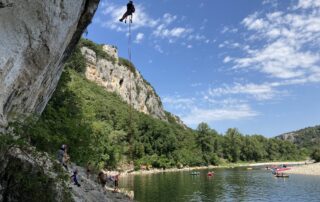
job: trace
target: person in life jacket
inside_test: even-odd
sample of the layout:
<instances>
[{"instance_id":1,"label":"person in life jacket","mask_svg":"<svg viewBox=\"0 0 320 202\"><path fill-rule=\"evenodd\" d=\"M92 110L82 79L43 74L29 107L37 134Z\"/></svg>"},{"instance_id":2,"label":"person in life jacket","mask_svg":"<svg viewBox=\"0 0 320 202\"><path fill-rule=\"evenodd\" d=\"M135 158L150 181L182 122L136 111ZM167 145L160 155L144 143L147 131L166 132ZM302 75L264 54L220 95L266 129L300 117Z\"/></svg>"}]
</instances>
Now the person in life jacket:
<instances>
[{"instance_id":1,"label":"person in life jacket","mask_svg":"<svg viewBox=\"0 0 320 202\"><path fill-rule=\"evenodd\" d=\"M129 1L129 3L127 5L127 10L124 14L121 19L118 20L121 22L127 18L129 16L133 16L131 15L135 12L135 8L133 4L133 1Z\"/></svg>"}]
</instances>

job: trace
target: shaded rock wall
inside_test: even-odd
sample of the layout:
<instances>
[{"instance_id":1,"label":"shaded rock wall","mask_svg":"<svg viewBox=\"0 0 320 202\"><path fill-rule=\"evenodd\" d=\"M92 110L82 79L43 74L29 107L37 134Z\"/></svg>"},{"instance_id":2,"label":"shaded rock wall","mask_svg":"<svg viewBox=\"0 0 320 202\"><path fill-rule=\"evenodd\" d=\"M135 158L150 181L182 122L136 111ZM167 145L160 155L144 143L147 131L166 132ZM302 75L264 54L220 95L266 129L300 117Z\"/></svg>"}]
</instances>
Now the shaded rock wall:
<instances>
[{"instance_id":1,"label":"shaded rock wall","mask_svg":"<svg viewBox=\"0 0 320 202\"><path fill-rule=\"evenodd\" d=\"M7 123L18 117L27 115L31 113L36 113L41 114L56 87L62 71L63 64L74 48L80 38L83 31L90 22L98 5L99 0L12 0L13 6L0 9L0 111L0 128L6 127Z\"/></svg>"}]
</instances>

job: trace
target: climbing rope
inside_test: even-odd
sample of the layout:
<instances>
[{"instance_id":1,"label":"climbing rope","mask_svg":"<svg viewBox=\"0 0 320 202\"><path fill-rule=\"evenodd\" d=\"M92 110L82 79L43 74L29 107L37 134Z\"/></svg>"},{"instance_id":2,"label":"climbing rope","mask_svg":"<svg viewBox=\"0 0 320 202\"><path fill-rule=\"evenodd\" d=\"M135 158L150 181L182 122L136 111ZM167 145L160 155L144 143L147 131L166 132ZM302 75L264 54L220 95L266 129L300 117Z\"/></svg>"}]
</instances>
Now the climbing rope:
<instances>
[{"instance_id":1,"label":"climbing rope","mask_svg":"<svg viewBox=\"0 0 320 202\"><path fill-rule=\"evenodd\" d=\"M132 113L133 109L132 102L132 73L129 73L130 80L129 83L129 120L129 130L128 134L129 142L129 151L131 159L133 159L133 155L132 140L133 136L132 119ZM128 58L130 63L132 63L132 59L131 44L132 37L131 36L131 29L132 19L132 15L130 15L128 26Z\"/></svg>"}]
</instances>

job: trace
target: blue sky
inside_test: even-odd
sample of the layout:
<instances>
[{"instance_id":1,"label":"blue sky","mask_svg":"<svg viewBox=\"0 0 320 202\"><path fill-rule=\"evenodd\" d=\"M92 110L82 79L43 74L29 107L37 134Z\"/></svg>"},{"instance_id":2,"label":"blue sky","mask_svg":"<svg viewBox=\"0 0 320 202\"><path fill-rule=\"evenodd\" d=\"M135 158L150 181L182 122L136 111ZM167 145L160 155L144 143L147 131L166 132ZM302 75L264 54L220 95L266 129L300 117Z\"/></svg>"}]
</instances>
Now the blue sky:
<instances>
[{"instance_id":1,"label":"blue sky","mask_svg":"<svg viewBox=\"0 0 320 202\"><path fill-rule=\"evenodd\" d=\"M188 126L195 128L201 122L205 122L222 134L230 127L235 127L245 134L261 134L269 137L309 126L320 124L320 91L320 0L162 0L154 1L140 0L134 2L136 6L132 28L132 58L133 62L145 78L153 85L163 102L165 109L179 116ZM126 0L102 0L93 22L89 27L87 37L97 43L112 44L118 47L120 56L127 57L128 42L127 37L127 24L117 22L125 10Z\"/></svg>"}]
</instances>

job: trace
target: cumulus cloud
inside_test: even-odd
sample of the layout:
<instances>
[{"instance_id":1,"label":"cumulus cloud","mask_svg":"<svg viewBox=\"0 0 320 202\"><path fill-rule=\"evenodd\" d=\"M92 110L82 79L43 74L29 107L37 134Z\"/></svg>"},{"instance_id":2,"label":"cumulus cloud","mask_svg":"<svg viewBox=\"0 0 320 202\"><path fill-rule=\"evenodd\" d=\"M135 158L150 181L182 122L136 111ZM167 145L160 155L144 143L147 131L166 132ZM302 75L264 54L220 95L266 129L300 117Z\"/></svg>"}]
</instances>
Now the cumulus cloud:
<instances>
[{"instance_id":1,"label":"cumulus cloud","mask_svg":"<svg viewBox=\"0 0 320 202\"><path fill-rule=\"evenodd\" d=\"M259 114L251 109L248 105L244 104L241 105L223 108L193 108L189 114L181 117L184 123L195 126L202 122L211 123L216 122L214 121L231 120L236 120L258 116Z\"/></svg>"},{"instance_id":2,"label":"cumulus cloud","mask_svg":"<svg viewBox=\"0 0 320 202\"><path fill-rule=\"evenodd\" d=\"M238 45L242 49L244 54L243 57L239 57L225 56L223 63L233 63L235 68L250 70L255 70L263 73L272 78L281 79L304 79L307 81L317 81L318 76L314 79L310 79L319 72L320 66L320 55L318 50L320 46L320 0L300 0L297 4L294 9L290 8L285 12L277 11L261 15L255 13L242 20L242 25L247 31L247 38L246 43L251 44L257 48L248 48ZM220 47L227 47L228 44L224 43ZM313 9L307 12L306 9ZM258 47L257 44L263 44Z\"/></svg>"},{"instance_id":3,"label":"cumulus cloud","mask_svg":"<svg viewBox=\"0 0 320 202\"><path fill-rule=\"evenodd\" d=\"M273 88L273 84L256 84L252 83L246 84L242 84L236 83L236 84L232 86L228 86L217 88L212 88L208 90L208 95L212 96L213 97L229 95L237 95L242 94L249 95L258 100L265 100L272 99L277 93L277 91Z\"/></svg>"},{"instance_id":4,"label":"cumulus cloud","mask_svg":"<svg viewBox=\"0 0 320 202\"><path fill-rule=\"evenodd\" d=\"M300 8L306 9L311 8L320 7L320 0L299 0L299 2L297 6L296 7L297 9Z\"/></svg>"},{"instance_id":5,"label":"cumulus cloud","mask_svg":"<svg viewBox=\"0 0 320 202\"><path fill-rule=\"evenodd\" d=\"M259 115L259 113L253 110L245 101L234 99L212 99L208 97L204 99L197 97L188 98L184 98L180 96L168 96L163 99L163 101L167 109L179 115L183 121L185 123L189 125L194 126L202 122L206 122L210 124L217 121L228 120L237 120L250 118Z\"/></svg>"},{"instance_id":6,"label":"cumulus cloud","mask_svg":"<svg viewBox=\"0 0 320 202\"><path fill-rule=\"evenodd\" d=\"M142 33L138 33L136 36L136 37L134 41L135 43L139 43L143 40L144 36L144 34Z\"/></svg>"}]
</instances>

